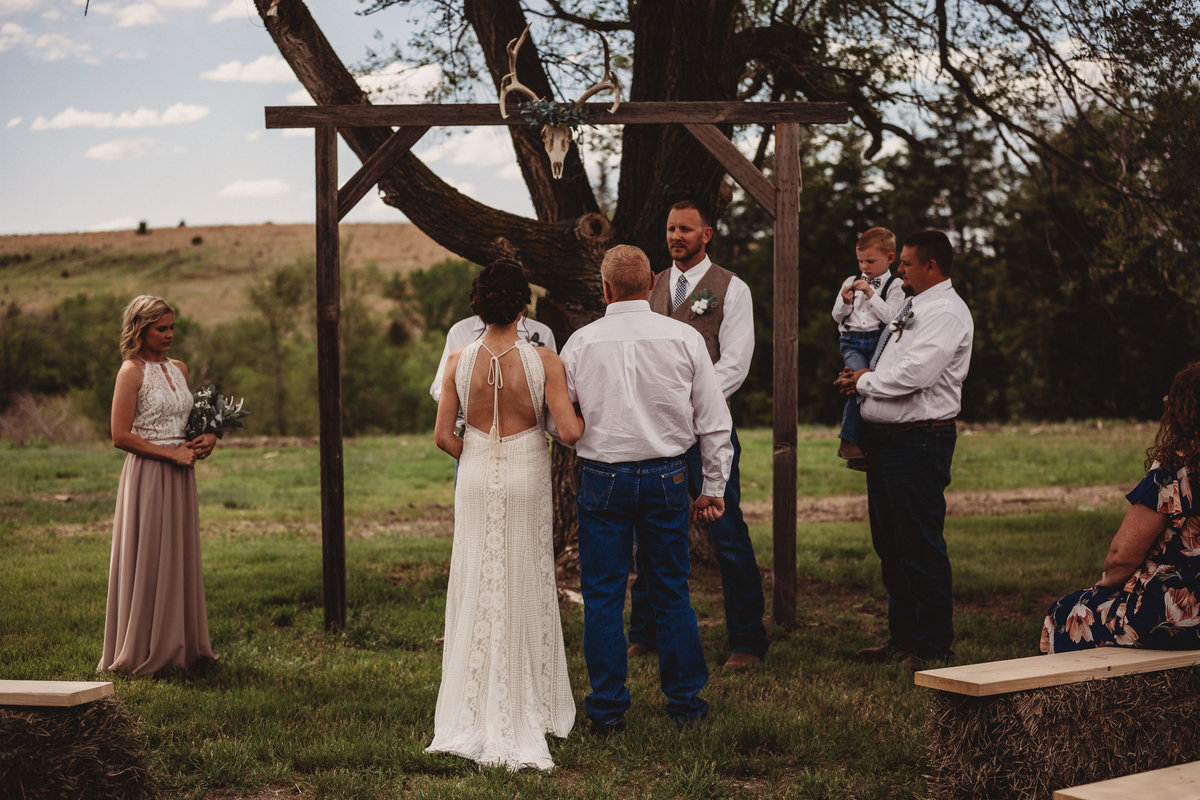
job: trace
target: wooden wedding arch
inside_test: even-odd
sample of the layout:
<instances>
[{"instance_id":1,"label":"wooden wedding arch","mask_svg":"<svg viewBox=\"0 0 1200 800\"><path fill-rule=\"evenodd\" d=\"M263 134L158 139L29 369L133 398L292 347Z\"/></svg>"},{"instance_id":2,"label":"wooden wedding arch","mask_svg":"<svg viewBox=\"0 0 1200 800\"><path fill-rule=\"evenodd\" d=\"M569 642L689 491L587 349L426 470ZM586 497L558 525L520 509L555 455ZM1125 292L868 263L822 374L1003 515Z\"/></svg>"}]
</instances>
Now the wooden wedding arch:
<instances>
[{"instance_id":1,"label":"wooden wedding arch","mask_svg":"<svg viewBox=\"0 0 1200 800\"><path fill-rule=\"evenodd\" d=\"M774 220L773 305L774 309L773 392L773 619L787 629L795 626L796 562L796 500L797 390L799 299L799 196L801 185L799 134L801 124L840 124L849 121L848 107L842 103L627 102L610 115L607 103L587 103L589 124L682 124L729 174ZM434 126L527 125L517 114L503 120L495 104L460 104L456 105L346 105L265 107L266 128L311 128L315 129L317 335L324 607L326 629L344 627L346 620L344 493L340 344L340 262L338 224L394 162ZM337 130L341 128L386 126L398 128L342 187L337 184ZM718 128L718 124L774 124L775 152L774 181L762 174Z\"/></svg>"}]
</instances>

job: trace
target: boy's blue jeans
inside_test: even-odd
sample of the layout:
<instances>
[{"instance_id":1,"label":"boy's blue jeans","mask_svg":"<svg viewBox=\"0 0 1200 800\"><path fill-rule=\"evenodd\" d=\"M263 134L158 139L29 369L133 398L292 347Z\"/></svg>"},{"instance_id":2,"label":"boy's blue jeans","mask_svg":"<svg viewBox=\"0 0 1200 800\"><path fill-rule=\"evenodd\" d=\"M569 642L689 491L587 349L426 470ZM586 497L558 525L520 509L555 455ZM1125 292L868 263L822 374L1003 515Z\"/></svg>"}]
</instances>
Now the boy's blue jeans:
<instances>
[{"instance_id":1,"label":"boy's blue jeans","mask_svg":"<svg viewBox=\"0 0 1200 800\"><path fill-rule=\"evenodd\" d=\"M867 368L883 329L874 331L847 331L840 334L839 343L845 367L855 371ZM842 422L839 438L847 442L861 443L861 419L857 397L851 397L846 402L843 409Z\"/></svg>"}]
</instances>

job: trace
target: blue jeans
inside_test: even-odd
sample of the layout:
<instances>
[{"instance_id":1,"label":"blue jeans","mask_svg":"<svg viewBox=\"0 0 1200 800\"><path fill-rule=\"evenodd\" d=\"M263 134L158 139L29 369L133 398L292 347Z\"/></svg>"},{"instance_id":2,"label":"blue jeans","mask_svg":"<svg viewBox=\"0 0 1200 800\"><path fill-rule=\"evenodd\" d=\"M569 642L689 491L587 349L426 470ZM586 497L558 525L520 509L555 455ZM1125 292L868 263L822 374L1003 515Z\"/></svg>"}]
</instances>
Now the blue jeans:
<instances>
[{"instance_id":1,"label":"blue jeans","mask_svg":"<svg viewBox=\"0 0 1200 800\"><path fill-rule=\"evenodd\" d=\"M876 347L882 331L877 330L867 332L847 331L841 333L839 343L845 367L855 371L867 368ZM862 444L861 419L857 397L851 397L844 404L841 427L839 438L847 442Z\"/></svg>"},{"instance_id":2,"label":"blue jeans","mask_svg":"<svg viewBox=\"0 0 1200 800\"><path fill-rule=\"evenodd\" d=\"M735 428L731 434L734 456L724 496L725 510L722 516L707 526L715 549L722 579L727 632L731 652L751 653L761 658L765 656L769 643L764 624L764 596L761 577L746 524L740 508L740 482L739 465L741 448ZM643 576L650 568L643 564L640 539L637 555L637 577L631 589L630 641L653 648L658 646L655 620L648 597L646 582ZM702 493L703 483L700 449L698 442L686 452L689 480L688 491L694 497Z\"/></svg>"},{"instance_id":3,"label":"blue jeans","mask_svg":"<svg viewBox=\"0 0 1200 800\"><path fill-rule=\"evenodd\" d=\"M927 658L950 656L954 634L951 566L943 534L946 505L943 489L951 482L950 469L956 442L955 427L916 427L898 432L880 433L867 423L864 428L869 469L866 476L873 547L881 560L882 580L888 593L889 642L894 648Z\"/></svg>"},{"instance_id":4,"label":"blue jeans","mask_svg":"<svg viewBox=\"0 0 1200 800\"><path fill-rule=\"evenodd\" d=\"M659 634L659 678L669 715L680 723L698 720L707 714L709 704L698 695L708 678L695 613L691 607L689 589L688 517L690 508L687 486L687 467L683 457L611 464L587 460L582 462L577 502L581 591L584 602L584 653L592 690L585 700L586 715L601 725L615 724L630 706L623 614L634 536L646 562L648 594Z\"/></svg>"}]
</instances>

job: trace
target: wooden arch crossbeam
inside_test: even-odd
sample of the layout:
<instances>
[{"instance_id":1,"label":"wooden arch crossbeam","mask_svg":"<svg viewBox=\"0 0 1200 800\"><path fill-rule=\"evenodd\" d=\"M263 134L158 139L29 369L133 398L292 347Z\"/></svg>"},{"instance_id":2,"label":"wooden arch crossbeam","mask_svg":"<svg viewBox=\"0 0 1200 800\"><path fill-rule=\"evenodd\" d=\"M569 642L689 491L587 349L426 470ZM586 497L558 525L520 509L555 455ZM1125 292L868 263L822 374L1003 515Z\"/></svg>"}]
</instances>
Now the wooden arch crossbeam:
<instances>
[{"instance_id":1,"label":"wooden arch crossbeam","mask_svg":"<svg viewBox=\"0 0 1200 800\"><path fill-rule=\"evenodd\" d=\"M800 124L841 124L849 121L849 107L842 103L626 102L610 115L604 103L587 104L590 124L682 124L741 187L773 217L775 224L773 279L774 328L773 377L773 619L789 630L795 625L796 566L797 388L799 309L799 195L800 191L799 130ZM527 125L518 117L501 118L495 104L460 104L456 105L345 105L265 107L266 128L315 128L316 139L317 336L322 505L323 578L326 628L344 627L346 620L344 495L340 350L340 273L338 224L401 155L408 151L433 126ZM337 186L337 128L388 126L398 128L342 187ZM722 124L772 124L775 129L775 180L763 175L716 126Z\"/></svg>"}]
</instances>

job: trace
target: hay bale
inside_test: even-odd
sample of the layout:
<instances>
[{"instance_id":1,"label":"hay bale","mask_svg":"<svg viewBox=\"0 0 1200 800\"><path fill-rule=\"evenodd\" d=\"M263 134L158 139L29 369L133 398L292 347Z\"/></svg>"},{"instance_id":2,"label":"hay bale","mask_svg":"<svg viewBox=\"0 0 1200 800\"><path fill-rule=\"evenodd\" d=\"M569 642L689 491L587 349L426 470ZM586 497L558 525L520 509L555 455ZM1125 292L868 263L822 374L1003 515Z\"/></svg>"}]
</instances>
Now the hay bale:
<instances>
[{"instance_id":1,"label":"hay bale","mask_svg":"<svg viewBox=\"0 0 1200 800\"><path fill-rule=\"evenodd\" d=\"M928 718L930 774L928 796L934 800L961 798L1049 798L1055 790L1200 759L1200 739L1195 733L1200 717L1200 666L1098 680L987 697L974 697L935 691Z\"/></svg>"},{"instance_id":2,"label":"hay bale","mask_svg":"<svg viewBox=\"0 0 1200 800\"><path fill-rule=\"evenodd\" d=\"M148 749L135 718L110 698L70 708L34 708L0 707L0 791L3 797L36 800L43 798L88 798L96 800L140 800L157 796L158 787L148 767Z\"/></svg>"}]
</instances>

